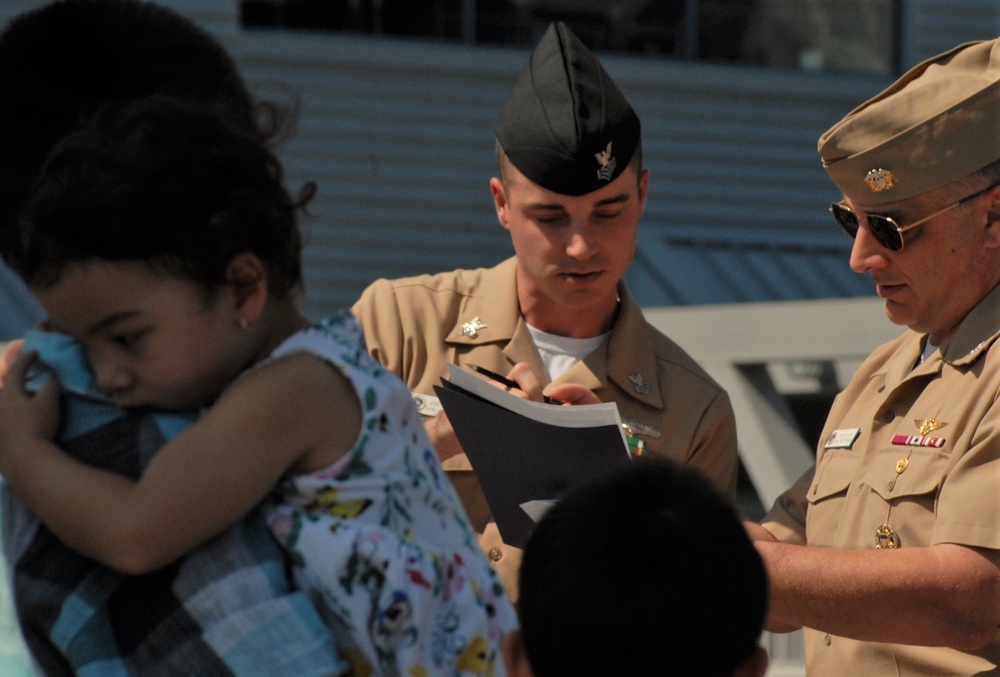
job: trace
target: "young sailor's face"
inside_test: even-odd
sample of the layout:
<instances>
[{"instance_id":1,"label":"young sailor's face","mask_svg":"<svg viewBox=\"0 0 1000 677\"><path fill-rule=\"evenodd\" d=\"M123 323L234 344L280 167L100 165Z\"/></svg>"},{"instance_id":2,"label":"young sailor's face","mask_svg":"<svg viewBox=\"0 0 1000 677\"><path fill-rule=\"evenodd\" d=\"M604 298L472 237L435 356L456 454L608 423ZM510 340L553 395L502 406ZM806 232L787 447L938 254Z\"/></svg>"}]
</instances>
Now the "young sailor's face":
<instances>
[{"instance_id":1,"label":"young sailor's face","mask_svg":"<svg viewBox=\"0 0 1000 677\"><path fill-rule=\"evenodd\" d=\"M619 284L634 257L639 219L643 213L648 174L645 170L639 176L631 165L621 175L599 190L580 196L567 196L550 191L533 182L511 165L503 182L496 178L492 184L496 209L501 225L509 231L517 255L519 298L532 297L544 309L548 306L561 310L602 316L615 307Z\"/></svg>"}]
</instances>

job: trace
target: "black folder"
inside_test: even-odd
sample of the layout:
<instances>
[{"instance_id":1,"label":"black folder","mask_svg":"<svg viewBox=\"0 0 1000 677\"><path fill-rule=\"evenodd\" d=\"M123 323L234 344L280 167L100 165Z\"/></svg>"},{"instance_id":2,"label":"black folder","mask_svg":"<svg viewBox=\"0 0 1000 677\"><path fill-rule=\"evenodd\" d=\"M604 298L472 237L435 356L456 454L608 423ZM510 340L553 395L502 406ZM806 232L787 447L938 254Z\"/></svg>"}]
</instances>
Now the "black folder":
<instances>
[{"instance_id":1,"label":"black folder","mask_svg":"<svg viewBox=\"0 0 1000 677\"><path fill-rule=\"evenodd\" d=\"M543 512L545 503L555 501L571 487L631 459L616 404L562 406L529 401L506 392L469 372L449 363L450 378L434 389L475 472L504 542L522 549L535 521L531 515Z\"/></svg>"}]
</instances>

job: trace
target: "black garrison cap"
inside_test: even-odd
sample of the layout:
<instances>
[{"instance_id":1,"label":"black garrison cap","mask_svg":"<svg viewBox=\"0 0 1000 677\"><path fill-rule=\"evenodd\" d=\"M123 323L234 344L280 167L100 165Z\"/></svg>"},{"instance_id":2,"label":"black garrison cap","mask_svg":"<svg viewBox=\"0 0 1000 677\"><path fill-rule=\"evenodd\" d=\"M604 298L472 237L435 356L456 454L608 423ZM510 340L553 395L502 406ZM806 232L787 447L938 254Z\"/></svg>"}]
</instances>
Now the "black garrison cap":
<instances>
[{"instance_id":1,"label":"black garrison cap","mask_svg":"<svg viewBox=\"0 0 1000 677\"><path fill-rule=\"evenodd\" d=\"M550 24L515 86L494 128L500 145L513 165L532 181L547 189L560 194L577 196L596 191L624 172L640 140L640 120L621 92L591 52L562 22Z\"/></svg>"}]
</instances>

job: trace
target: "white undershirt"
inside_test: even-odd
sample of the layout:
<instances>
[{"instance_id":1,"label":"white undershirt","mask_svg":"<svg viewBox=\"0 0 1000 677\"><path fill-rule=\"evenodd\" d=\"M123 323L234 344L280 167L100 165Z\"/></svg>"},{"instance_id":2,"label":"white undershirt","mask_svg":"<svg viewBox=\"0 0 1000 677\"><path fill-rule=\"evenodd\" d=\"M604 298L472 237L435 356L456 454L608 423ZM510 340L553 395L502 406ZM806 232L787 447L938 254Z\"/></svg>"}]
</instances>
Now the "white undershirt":
<instances>
[{"instance_id":1,"label":"white undershirt","mask_svg":"<svg viewBox=\"0 0 1000 677\"><path fill-rule=\"evenodd\" d=\"M572 338L548 333L527 325L530 334L540 356L547 378L551 381L557 379L578 361L586 357L604 342L610 334L610 332L593 337L585 338Z\"/></svg>"},{"instance_id":2,"label":"white undershirt","mask_svg":"<svg viewBox=\"0 0 1000 677\"><path fill-rule=\"evenodd\" d=\"M928 358L939 346L932 344L928 338L925 342L925 346L918 362L919 365Z\"/></svg>"}]
</instances>

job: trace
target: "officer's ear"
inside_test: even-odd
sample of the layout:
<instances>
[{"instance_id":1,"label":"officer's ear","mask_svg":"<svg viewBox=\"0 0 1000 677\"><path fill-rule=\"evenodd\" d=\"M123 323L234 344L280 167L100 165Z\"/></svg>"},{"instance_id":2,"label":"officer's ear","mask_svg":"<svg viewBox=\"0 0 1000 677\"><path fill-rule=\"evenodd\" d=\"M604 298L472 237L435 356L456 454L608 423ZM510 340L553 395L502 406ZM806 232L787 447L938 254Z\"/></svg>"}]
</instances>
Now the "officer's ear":
<instances>
[{"instance_id":1,"label":"officer's ear","mask_svg":"<svg viewBox=\"0 0 1000 677\"><path fill-rule=\"evenodd\" d=\"M502 179L497 177L493 177L490 182L490 188L498 220L501 226L505 229L509 230L509 205L507 197L507 188Z\"/></svg>"},{"instance_id":2,"label":"officer's ear","mask_svg":"<svg viewBox=\"0 0 1000 677\"><path fill-rule=\"evenodd\" d=\"M983 197L987 202L987 219L986 223L987 237L987 248L1000 248L1000 185L996 186Z\"/></svg>"}]
</instances>

